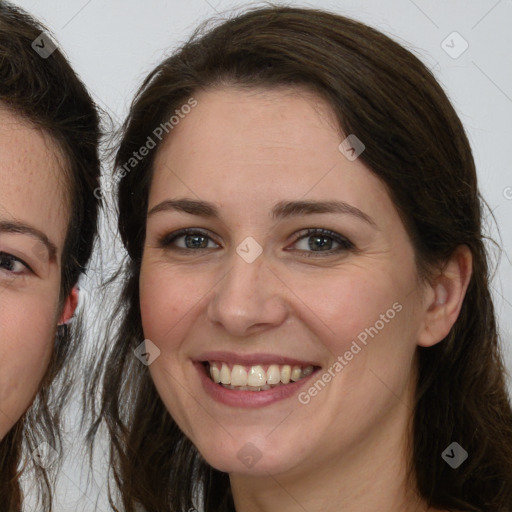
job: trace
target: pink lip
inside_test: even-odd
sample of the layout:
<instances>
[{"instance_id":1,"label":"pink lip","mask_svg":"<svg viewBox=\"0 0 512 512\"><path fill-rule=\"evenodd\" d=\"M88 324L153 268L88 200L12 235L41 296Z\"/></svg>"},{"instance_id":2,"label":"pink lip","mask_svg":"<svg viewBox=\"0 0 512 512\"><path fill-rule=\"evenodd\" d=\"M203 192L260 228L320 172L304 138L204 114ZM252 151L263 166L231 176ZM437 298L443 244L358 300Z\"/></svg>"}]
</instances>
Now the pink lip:
<instances>
[{"instance_id":1,"label":"pink lip","mask_svg":"<svg viewBox=\"0 0 512 512\"><path fill-rule=\"evenodd\" d=\"M214 351L210 351L202 354L194 358L194 362L199 362L216 361L249 366L260 364L267 365L273 364L286 365L284 364L302 366L319 366L318 363L290 358L274 354L263 353L259 354L238 354L230 352Z\"/></svg>"},{"instance_id":2,"label":"pink lip","mask_svg":"<svg viewBox=\"0 0 512 512\"><path fill-rule=\"evenodd\" d=\"M297 395L301 387L303 387L310 378L317 373L318 368L311 374L296 382L290 382L289 384L280 386L263 391L240 391L228 389L212 381L207 374L205 366L202 362L193 362L199 374L202 386L207 394L216 401L220 403L231 407L246 408L260 408ZM287 362L283 364L291 364ZM217 358L212 358L211 361ZM274 357L273 361L276 361Z\"/></svg>"}]
</instances>

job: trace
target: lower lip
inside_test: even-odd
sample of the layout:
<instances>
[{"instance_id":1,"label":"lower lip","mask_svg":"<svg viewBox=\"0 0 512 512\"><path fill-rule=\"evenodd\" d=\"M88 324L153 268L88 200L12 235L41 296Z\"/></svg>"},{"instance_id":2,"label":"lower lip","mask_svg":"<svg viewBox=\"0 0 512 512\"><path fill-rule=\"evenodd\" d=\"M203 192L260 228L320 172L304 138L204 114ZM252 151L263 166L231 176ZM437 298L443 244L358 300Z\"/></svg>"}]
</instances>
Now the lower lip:
<instances>
[{"instance_id":1,"label":"lower lip","mask_svg":"<svg viewBox=\"0 0 512 512\"><path fill-rule=\"evenodd\" d=\"M263 407L298 394L299 389L314 375L316 374L317 370L308 376L298 381L284 385L277 386L268 390L260 391L239 391L226 388L221 385L214 382L207 375L203 363L194 363L199 373L202 385L208 395L218 402L232 407L249 408L254 408Z\"/></svg>"}]
</instances>

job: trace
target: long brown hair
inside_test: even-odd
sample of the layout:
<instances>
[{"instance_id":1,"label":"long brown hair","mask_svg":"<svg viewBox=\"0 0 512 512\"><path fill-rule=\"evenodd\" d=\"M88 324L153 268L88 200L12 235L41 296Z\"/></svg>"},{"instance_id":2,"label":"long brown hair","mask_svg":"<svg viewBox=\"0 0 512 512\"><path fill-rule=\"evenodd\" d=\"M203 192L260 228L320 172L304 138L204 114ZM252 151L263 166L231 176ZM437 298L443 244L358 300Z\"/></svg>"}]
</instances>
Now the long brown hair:
<instances>
[{"instance_id":1,"label":"long brown hair","mask_svg":"<svg viewBox=\"0 0 512 512\"><path fill-rule=\"evenodd\" d=\"M49 135L65 156L67 193L71 207L69 224L62 255L60 298L61 306L90 259L97 228L99 202L93 192L99 185L100 164L98 154L100 135L98 113L92 99L59 48L44 58L34 50L33 43L37 43L42 32L49 36L48 30L24 11L6 2L0 1L0 104ZM33 404L0 442L0 510L10 512L21 511L23 499L20 484L22 472L32 468L38 481L42 510L52 510L51 479L52 472L33 462L30 454L44 441L60 452L60 412L69 393L73 370L72 365L63 365L74 355L79 344L80 321L76 318L72 327L67 325L59 327L50 363Z\"/></svg>"},{"instance_id":2,"label":"long brown hair","mask_svg":"<svg viewBox=\"0 0 512 512\"><path fill-rule=\"evenodd\" d=\"M360 158L386 186L414 245L419 276L429 280L434 268L446 261L459 245L469 246L473 259L473 274L459 316L447 338L430 348L420 348L409 474L422 498L432 507L480 512L509 510L512 505L512 410L507 392L489 280L488 258L481 222L484 202L479 193L474 162L465 131L449 100L429 70L414 55L378 31L345 17L317 10L286 7L267 7L251 10L207 30L199 29L187 43L150 73L138 91L125 122L115 164L118 180L118 227L128 255L123 276L126 280L119 305L112 313L120 321L112 347L107 347L92 383L93 390L102 381L102 400L90 436L105 422L111 438L111 468L125 512L132 512L140 505L148 511L187 510L202 501L207 512L234 510L228 475L210 467L176 425L156 391L147 368L134 357L132 351L144 339L139 308L139 275L143 248L149 189L157 147L127 172L126 163L175 109L186 103L195 92L219 85L261 87L302 86L314 91L329 103L344 134L355 134L367 146ZM471 456L455 471L440 455L455 439Z\"/></svg>"}]
</instances>

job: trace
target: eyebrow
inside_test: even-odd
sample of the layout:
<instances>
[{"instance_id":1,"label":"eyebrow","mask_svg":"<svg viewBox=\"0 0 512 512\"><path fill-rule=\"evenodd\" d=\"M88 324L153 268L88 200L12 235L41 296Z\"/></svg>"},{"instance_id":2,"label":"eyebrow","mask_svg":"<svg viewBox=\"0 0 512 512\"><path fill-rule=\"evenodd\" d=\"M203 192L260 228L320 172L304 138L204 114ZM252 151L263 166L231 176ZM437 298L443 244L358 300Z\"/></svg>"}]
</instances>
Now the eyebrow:
<instances>
[{"instance_id":1,"label":"eyebrow","mask_svg":"<svg viewBox=\"0 0 512 512\"><path fill-rule=\"evenodd\" d=\"M367 223L376 228L377 226L374 220L361 210L349 204L342 201L280 201L272 208L271 215L272 219L282 219L294 216L315 214L322 213L334 213L351 215ZM214 204L205 201L185 198L181 199L166 200L153 207L148 213L148 217L160 212L169 211L177 211L204 217L219 218L219 213L218 209Z\"/></svg>"},{"instance_id":2,"label":"eyebrow","mask_svg":"<svg viewBox=\"0 0 512 512\"><path fill-rule=\"evenodd\" d=\"M45 246L48 251L50 261L56 261L57 247L43 232L29 225L20 222L4 221L0 220L0 232L27 235L38 240Z\"/></svg>"}]
</instances>

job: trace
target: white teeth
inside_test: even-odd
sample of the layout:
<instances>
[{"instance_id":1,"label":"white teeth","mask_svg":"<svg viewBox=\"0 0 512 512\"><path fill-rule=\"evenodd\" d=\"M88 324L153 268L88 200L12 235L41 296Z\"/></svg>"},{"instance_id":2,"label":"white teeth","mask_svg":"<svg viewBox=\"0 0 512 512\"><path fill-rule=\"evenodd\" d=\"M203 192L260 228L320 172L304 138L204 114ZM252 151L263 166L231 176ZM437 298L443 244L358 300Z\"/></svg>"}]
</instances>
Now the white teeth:
<instances>
[{"instance_id":1,"label":"white teeth","mask_svg":"<svg viewBox=\"0 0 512 512\"><path fill-rule=\"evenodd\" d=\"M224 363L222 363L222 365L220 373L220 381L221 383L226 385L231 384L231 372L228 366Z\"/></svg>"},{"instance_id":2,"label":"white teeth","mask_svg":"<svg viewBox=\"0 0 512 512\"><path fill-rule=\"evenodd\" d=\"M291 366L289 365L284 365L281 369L281 381L283 384L287 384L290 382L291 374Z\"/></svg>"},{"instance_id":3,"label":"white teeth","mask_svg":"<svg viewBox=\"0 0 512 512\"><path fill-rule=\"evenodd\" d=\"M301 367L297 366L294 366L291 371L291 375L290 379L295 382L296 381L300 380L300 379L302 376L302 371Z\"/></svg>"},{"instance_id":4,"label":"white teeth","mask_svg":"<svg viewBox=\"0 0 512 512\"><path fill-rule=\"evenodd\" d=\"M231 374L231 385L236 386L247 386L248 382L248 377L247 372L243 366L239 365L234 365Z\"/></svg>"},{"instance_id":5,"label":"white teeth","mask_svg":"<svg viewBox=\"0 0 512 512\"><path fill-rule=\"evenodd\" d=\"M247 381L248 385L254 387L259 387L265 385L266 381L266 373L260 364L256 366L252 366L248 374Z\"/></svg>"},{"instance_id":6,"label":"white teeth","mask_svg":"<svg viewBox=\"0 0 512 512\"><path fill-rule=\"evenodd\" d=\"M210 374L212 378L212 380L216 383L220 383L221 381L221 373L219 368L217 364L213 363L210 367Z\"/></svg>"},{"instance_id":7,"label":"white teeth","mask_svg":"<svg viewBox=\"0 0 512 512\"><path fill-rule=\"evenodd\" d=\"M275 384L279 384L280 382L280 373L279 366L276 364L272 364L274 365L270 365L266 372L267 376L266 380L268 385Z\"/></svg>"},{"instance_id":8,"label":"white teeth","mask_svg":"<svg viewBox=\"0 0 512 512\"><path fill-rule=\"evenodd\" d=\"M265 372L263 365L255 365L250 367L246 367L236 364L230 369L229 365L225 363L211 362L209 365L209 371L211 379L216 383L220 384L229 389L234 389L242 391L254 391L267 390L276 386L298 381L303 378L312 374L314 370L313 366L302 367L297 365L285 365L271 364Z\"/></svg>"}]
</instances>

